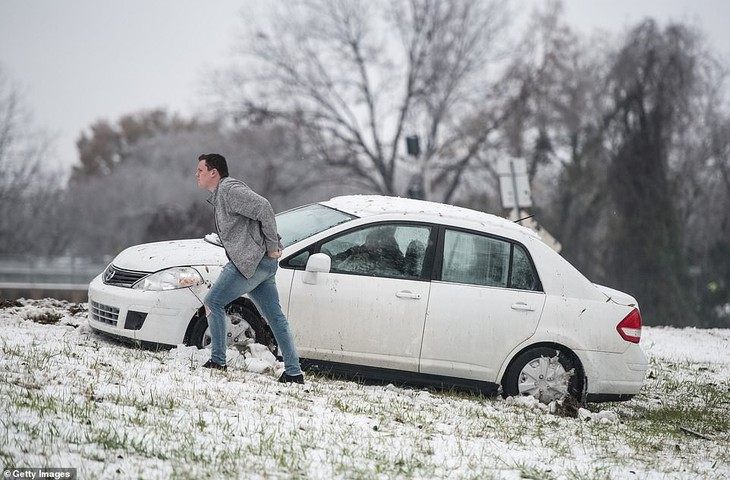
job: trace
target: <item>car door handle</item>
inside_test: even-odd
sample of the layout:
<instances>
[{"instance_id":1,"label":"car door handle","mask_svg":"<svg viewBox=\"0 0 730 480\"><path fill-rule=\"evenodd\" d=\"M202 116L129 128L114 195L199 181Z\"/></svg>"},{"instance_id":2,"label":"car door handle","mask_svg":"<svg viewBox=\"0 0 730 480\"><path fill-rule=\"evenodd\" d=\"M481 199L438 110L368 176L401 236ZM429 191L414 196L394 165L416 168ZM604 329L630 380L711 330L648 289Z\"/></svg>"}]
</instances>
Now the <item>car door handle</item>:
<instances>
[{"instance_id":1,"label":"car door handle","mask_svg":"<svg viewBox=\"0 0 730 480\"><path fill-rule=\"evenodd\" d=\"M518 302L511 305L511 308L515 310L530 311L535 311L535 308L532 306L522 302Z\"/></svg>"},{"instance_id":2,"label":"car door handle","mask_svg":"<svg viewBox=\"0 0 730 480\"><path fill-rule=\"evenodd\" d=\"M406 290L401 290L403 291L397 291L396 296L400 298L415 299L420 299L421 295L417 293L414 293L410 291Z\"/></svg>"}]
</instances>

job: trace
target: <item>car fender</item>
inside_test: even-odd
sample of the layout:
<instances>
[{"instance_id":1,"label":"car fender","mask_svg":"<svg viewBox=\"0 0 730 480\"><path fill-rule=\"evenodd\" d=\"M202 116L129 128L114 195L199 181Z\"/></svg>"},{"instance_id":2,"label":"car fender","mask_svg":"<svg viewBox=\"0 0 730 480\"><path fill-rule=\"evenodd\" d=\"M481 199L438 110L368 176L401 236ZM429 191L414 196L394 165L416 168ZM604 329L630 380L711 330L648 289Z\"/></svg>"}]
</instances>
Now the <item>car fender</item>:
<instances>
[{"instance_id":1,"label":"car fender","mask_svg":"<svg viewBox=\"0 0 730 480\"><path fill-rule=\"evenodd\" d=\"M497 383L501 383L509 367L515 358L528 349L539 347L549 347L563 350L575 355L583 366L585 358L580 354L581 348L574 348L579 344L570 336L566 335L550 336L543 334L538 334L531 337L516 346L505 358L499 369L497 377Z\"/></svg>"},{"instance_id":2,"label":"car fender","mask_svg":"<svg viewBox=\"0 0 730 480\"><path fill-rule=\"evenodd\" d=\"M504 360L499 370L498 378L500 382L513 359L527 349L539 346L549 346L569 351L577 357L587 375L591 376L596 369L585 352L597 352L622 354L634 345L623 340L614 328L633 308L612 303L605 304L590 302L577 302L572 306L565 305L557 306L548 299L538 328L532 336L516 346ZM586 328L586 323L594 323L593 328Z\"/></svg>"}]
</instances>

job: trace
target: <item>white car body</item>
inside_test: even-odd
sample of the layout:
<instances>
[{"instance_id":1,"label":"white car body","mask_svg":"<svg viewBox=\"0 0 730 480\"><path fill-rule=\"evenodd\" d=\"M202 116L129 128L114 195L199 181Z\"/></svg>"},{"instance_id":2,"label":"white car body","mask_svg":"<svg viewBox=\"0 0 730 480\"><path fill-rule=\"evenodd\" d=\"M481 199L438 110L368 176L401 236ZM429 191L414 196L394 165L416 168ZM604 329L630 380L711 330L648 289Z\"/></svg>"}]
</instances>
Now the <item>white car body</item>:
<instances>
[{"instance_id":1,"label":"white car body","mask_svg":"<svg viewBox=\"0 0 730 480\"><path fill-rule=\"evenodd\" d=\"M291 325L299 353L309 366L344 367L363 376L440 384L499 386L530 374L530 369L546 368L545 364L510 372L526 353L555 349L570 357L580 375L579 384L589 400L627 399L639 392L647 369L647 359L639 345L640 317L636 300L627 294L593 284L546 244L532 231L501 218L481 212L440 204L399 198L372 196L336 197L319 205L348 214L350 219L303 238L287 238L277 277L280 300ZM91 282L89 289L90 325L97 330L133 340L171 345L183 343L201 312L203 297L227 260L223 249L201 239L163 242L130 247L113 259L112 266L125 271L153 273L173 267L193 267L203 280L192 286L163 290L137 289L110 284L103 278L110 268ZM378 265L385 274L374 274L370 264L338 259L353 249L333 254L330 248L345 245L345 240L373 231L394 233L399 249L407 254L400 267L409 261L408 254L426 247L425 253L416 253L421 273L402 274ZM489 284L480 284L483 275L490 275Z\"/></svg>"}]
</instances>

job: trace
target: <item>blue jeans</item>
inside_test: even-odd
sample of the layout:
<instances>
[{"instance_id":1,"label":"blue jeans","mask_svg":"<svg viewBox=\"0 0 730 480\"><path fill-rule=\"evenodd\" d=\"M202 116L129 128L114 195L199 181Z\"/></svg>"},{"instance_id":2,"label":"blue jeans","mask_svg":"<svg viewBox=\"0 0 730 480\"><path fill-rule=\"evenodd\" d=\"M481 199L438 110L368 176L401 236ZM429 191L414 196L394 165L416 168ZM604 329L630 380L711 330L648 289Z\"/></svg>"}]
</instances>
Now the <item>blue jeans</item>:
<instances>
[{"instance_id":1,"label":"blue jeans","mask_svg":"<svg viewBox=\"0 0 730 480\"><path fill-rule=\"evenodd\" d=\"M287 375L298 375L302 373L298 355L289 326L288 320L282 312L275 280L275 275L278 268L278 260L264 256L251 279L246 279L230 261L225 265L219 277L207 294L204 301L205 306L209 309L208 322L211 335L211 358L213 362L222 365L226 364L226 322L225 308L228 304L245 294L253 301L261 314L268 322L270 326L283 357Z\"/></svg>"}]
</instances>

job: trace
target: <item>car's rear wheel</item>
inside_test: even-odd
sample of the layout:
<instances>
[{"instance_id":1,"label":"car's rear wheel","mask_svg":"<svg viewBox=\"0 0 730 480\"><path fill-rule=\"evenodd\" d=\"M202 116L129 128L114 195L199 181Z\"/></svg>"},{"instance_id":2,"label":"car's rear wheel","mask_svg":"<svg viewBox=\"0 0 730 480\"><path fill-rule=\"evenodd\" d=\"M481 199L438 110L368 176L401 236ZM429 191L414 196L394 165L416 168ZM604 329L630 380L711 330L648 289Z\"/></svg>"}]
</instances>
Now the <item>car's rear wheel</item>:
<instances>
[{"instance_id":1,"label":"car's rear wheel","mask_svg":"<svg viewBox=\"0 0 730 480\"><path fill-rule=\"evenodd\" d=\"M576 364L572 357L563 351L554 348L544 347L537 347L526 351L519 355L510 366L504 378L503 385L503 395L508 396L530 395L546 404L571 396L580 402L581 392L581 381Z\"/></svg>"},{"instance_id":2,"label":"car's rear wheel","mask_svg":"<svg viewBox=\"0 0 730 480\"><path fill-rule=\"evenodd\" d=\"M277 349L277 344L270 329L263 318L250 306L240 301L236 301L226 306L226 327L227 337L226 342L227 346L234 346L242 350L252 343L258 343L264 345L274 354ZM209 348L211 343L211 335L207 317L201 316L196 322L192 329L190 337L190 344L202 348Z\"/></svg>"}]
</instances>

